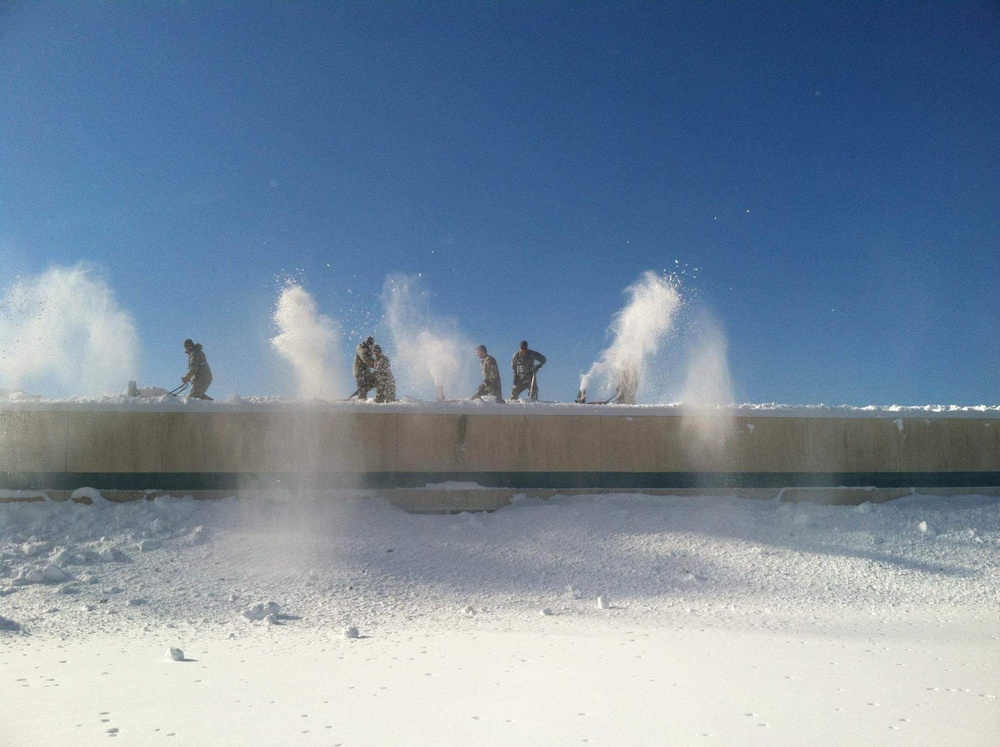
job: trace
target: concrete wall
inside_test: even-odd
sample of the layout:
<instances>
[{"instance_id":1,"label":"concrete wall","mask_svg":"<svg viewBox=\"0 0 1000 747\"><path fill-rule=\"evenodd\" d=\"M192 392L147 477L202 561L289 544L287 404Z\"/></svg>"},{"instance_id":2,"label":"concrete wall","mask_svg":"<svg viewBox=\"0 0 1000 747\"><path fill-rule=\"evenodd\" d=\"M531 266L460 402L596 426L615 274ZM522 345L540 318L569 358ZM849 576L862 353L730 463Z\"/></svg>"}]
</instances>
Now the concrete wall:
<instances>
[{"instance_id":1,"label":"concrete wall","mask_svg":"<svg viewBox=\"0 0 1000 747\"><path fill-rule=\"evenodd\" d=\"M833 417L632 415L623 407L620 415L556 414L477 412L421 412L403 408L263 411L152 411L137 409L79 410L0 410L0 489L69 490L83 486L114 490L232 490L263 487L417 488L450 480L506 489L688 490L874 487L890 489L914 487L961 488L1000 486L1000 421L983 417Z\"/></svg>"}]
</instances>

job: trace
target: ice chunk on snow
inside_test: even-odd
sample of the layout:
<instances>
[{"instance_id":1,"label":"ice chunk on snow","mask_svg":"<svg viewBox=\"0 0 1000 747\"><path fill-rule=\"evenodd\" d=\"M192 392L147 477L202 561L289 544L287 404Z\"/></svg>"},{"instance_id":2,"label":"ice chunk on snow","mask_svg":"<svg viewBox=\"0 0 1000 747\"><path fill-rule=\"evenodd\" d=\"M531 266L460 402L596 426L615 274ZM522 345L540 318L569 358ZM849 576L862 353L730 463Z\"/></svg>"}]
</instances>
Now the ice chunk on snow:
<instances>
[{"instance_id":1,"label":"ice chunk on snow","mask_svg":"<svg viewBox=\"0 0 1000 747\"><path fill-rule=\"evenodd\" d=\"M103 496L100 491L94 488L86 487L82 487L73 491L70 497L70 500L80 503L92 503L98 501L104 501Z\"/></svg>"},{"instance_id":2,"label":"ice chunk on snow","mask_svg":"<svg viewBox=\"0 0 1000 747\"><path fill-rule=\"evenodd\" d=\"M207 538L207 534L203 526L196 526L184 539L184 543L190 546L196 546L202 544Z\"/></svg>"},{"instance_id":3,"label":"ice chunk on snow","mask_svg":"<svg viewBox=\"0 0 1000 747\"><path fill-rule=\"evenodd\" d=\"M357 627L352 625L347 627L343 630L343 637L347 639L355 639L359 638L359 631Z\"/></svg>"},{"instance_id":4,"label":"ice chunk on snow","mask_svg":"<svg viewBox=\"0 0 1000 747\"><path fill-rule=\"evenodd\" d=\"M114 547L104 547L98 551L98 555L101 561L106 562L128 562L130 559L126 554Z\"/></svg>"},{"instance_id":5,"label":"ice chunk on snow","mask_svg":"<svg viewBox=\"0 0 1000 747\"><path fill-rule=\"evenodd\" d=\"M258 603L246 609L241 614L249 620L262 620L273 615L276 620L281 608L279 605L272 601L270 601L265 604Z\"/></svg>"},{"instance_id":6,"label":"ice chunk on snow","mask_svg":"<svg viewBox=\"0 0 1000 747\"><path fill-rule=\"evenodd\" d=\"M167 652L167 658L176 661L182 661L185 659L185 655L183 651L179 648L175 647L170 647Z\"/></svg>"},{"instance_id":7,"label":"ice chunk on snow","mask_svg":"<svg viewBox=\"0 0 1000 747\"><path fill-rule=\"evenodd\" d=\"M61 583L72 579L71 575L55 564L50 563L42 567L33 568L25 572L23 571L11 581L16 585L38 584L49 583Z\"/></svg>"},{"instance_id":8,"label":"ice chunk on snow","mask_svg":"<svg viewBox=\"0 0 1000 747\"><path fill-rule=\"evenodd\" d=\"M47 542L29 540L22 545L21 550L24 556L29 557L34 557L51 549L51 544Z\"/></svg>"},{"instance_id":9,"label":"ice chunk on snow","mask_svg":"<svg viewBox=\"0 0 1000 747\"><path fill-rule=\"evenodd\" d=\"M0 631L19 632L21 631L21 626L13 620L0 616Z\"/></svg>"}]
</instances>

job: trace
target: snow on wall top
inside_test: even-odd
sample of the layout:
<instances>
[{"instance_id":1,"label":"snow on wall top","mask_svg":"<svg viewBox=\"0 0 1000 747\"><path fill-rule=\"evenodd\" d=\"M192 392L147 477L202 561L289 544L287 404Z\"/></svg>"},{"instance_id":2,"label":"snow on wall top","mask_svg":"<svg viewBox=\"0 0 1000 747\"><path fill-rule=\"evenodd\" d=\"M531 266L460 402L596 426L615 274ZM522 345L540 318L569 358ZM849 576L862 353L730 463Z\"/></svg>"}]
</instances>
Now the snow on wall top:
<instances>
[{"instance_id":1,"label":"snow on wall top","mask_svg":"<svg viewBox=\"0 0 1000 747\"><path fill-rule=\"evenodd\" d=\"M843 405L789 405L777 403L747 403L722 406L690 408L681 403L638 405L598 405L551 402L513 402L502 405L490 402L463 400L440 402L418 400L406 397L399 402L388 404L352 401L302 400L280 397L242 397L235 395L224 401L204 401L164 395L145 397L118 395L99 397L78 397L58 400L25 393L0 390L0 411L191 412L281 412L285 411L372 412L411 412L424 414L557 415L582 415L604 417L681 416L691 414L727 417L779 417L918 418L1000 418L1000 406L988 405L965 406L951 405L871 405L862 407Z\"/></svg>"}]
</instances>

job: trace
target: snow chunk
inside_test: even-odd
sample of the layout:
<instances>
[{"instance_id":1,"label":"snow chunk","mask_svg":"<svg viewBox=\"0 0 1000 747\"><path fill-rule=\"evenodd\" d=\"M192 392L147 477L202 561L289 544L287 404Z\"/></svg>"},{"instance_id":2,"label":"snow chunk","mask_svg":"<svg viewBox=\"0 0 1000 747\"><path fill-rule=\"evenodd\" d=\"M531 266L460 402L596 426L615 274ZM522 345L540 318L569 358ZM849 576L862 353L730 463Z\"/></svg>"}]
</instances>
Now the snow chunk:
<instances>
[{"instance_id":1,"label":"snow chunk","mask_svg":"<svg viewBox=\"0 0 1000 747\"><path fill-rule=\"evenodd\" d=\"M183 651L179 648L175 647L170 647L166 653L167 658L176 661L182 661L185 659L185 655Z\"/></svg>"},{"instance_id":2,"label":"snow chunk","mask_svg":"<svg viewBox=\"0 0 1000 747\"><path fill-rule=\"evenodd\" d=\"M102 494L98 489L87 487L83 487L74 490L70 497L70 500L79 503L91 503L105 501Z\"/></svg>"},{"instance_id":3,"label":"snow chunk","mask_svg":"<svg viewBox=\"0 0 1000 747\"><path fill-rule=\"evenodd\" d=\"M280 606L272 600L264 604L258 603L246 609L242 612L243 617L252 620L263 620L270 616L277 616L280 612Z\"/></svg>"},{"instance_id":4,"label":"snow chunk","mask_svg":"<svg viewBox=\"0 0 1000 747\"><path fill-rule=\"evenodd\" d=\"M21 626L17 623L0 615L0 631L19 632L22 630Z\"/></svg>"},{"instance_id":5,"label":"snow chunk","mask_svg":"<svg viewBox=\"0 0 1000 747\"><path fill-rule=\"evenodd\" d=\"M184 543L190 546L196 546L201 544L207 540L207 533L203 526L196 526L183 540Z\"/></svg>"},{"instance_id":6,"label":"snow chunk","mask_svg":"<svg viewBox=\"0 0 1000 747\"><path fill-rule=\"evenodd\" d=\"M359 631L357 627L352 625L347 627L343 630L343 637L346 639L358 639L360 636Z\"/></svg>"},{"instance_id":7,"label":"snow chunk","mask_svg":"<svg viewBox=\"0 0 1000 747\"><path fill-rule=\"evenodd\" d=\"M52 546L51 543L39 541L37 541L33 538L24 543L21 548L22 554L27 557L34 557L50 550Z\"/></svg>"},{"instance_id":8,"label":"snow chunk","mask_svg":"<svg viewBox=\"0 0 1000 747\"><path fill-rule=\"evenodd\" d=\"M62 583L71 579L73 577L57 565L50 563L42 567L33 568L15 578L13 582L20 585L35 584Z\"/></svg>"},{"instance_id":9,"label":"snow chunk","mask_svg":"<svg viewBox=\"0 0 1000 747\"><path fill-rule=\"evenodd\" d=\"M97 551L98 557L102 562L129 562L130 558L126 554L114 547L104 547Z\"/></svg>"}]
</instances>

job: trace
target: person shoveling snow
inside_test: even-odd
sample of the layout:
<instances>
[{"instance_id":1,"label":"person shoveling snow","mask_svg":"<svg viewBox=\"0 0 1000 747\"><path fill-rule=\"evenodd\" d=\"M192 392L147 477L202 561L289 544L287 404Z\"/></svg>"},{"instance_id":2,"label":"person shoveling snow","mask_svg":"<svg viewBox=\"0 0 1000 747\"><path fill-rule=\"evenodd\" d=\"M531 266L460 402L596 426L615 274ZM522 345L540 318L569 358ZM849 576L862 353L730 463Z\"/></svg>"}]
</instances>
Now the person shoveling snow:
<instances>
[{"instance_id":1,"label":"person shoveling snow","mask_svg":"<svg viewBox=\"0 0 1000 747\"><path fill-rule=\"evenodd\" d=\"M184 348L188 356L188 371L182 378L183 383L191 383L191 391L187 397L192 398L211 400L211 397L207 396L206 391L212 382L212 373L200 343L195 343L190 339L185 339Z\"/></svg>"}]
</instances>

